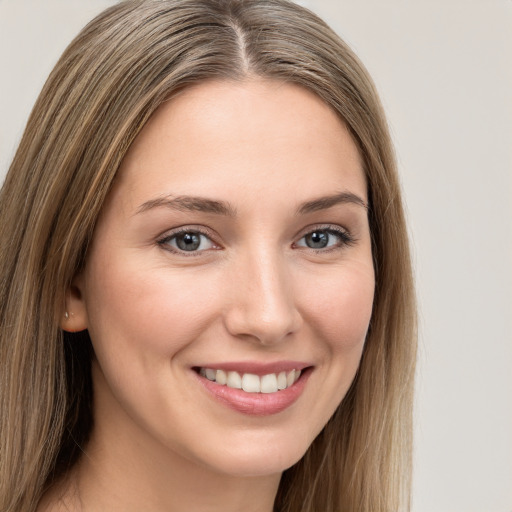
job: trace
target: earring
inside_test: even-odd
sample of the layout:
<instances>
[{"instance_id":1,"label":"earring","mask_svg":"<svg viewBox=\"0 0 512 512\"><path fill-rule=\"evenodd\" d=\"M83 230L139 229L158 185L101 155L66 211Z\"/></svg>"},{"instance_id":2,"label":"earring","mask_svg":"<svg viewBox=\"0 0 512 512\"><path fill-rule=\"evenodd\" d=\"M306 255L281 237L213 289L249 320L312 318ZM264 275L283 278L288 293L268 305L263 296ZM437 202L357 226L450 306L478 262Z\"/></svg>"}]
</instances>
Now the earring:
<instances>
[{"instance_id":1,"label":"earring","mask_svg":"<svg viewBox=\"0 0 512 512\"><path fill-rule=\"evenodd\" d=\"M69 319L69 314L66 310L64 315L66 320Z\"/></svg>"}]
</instances>

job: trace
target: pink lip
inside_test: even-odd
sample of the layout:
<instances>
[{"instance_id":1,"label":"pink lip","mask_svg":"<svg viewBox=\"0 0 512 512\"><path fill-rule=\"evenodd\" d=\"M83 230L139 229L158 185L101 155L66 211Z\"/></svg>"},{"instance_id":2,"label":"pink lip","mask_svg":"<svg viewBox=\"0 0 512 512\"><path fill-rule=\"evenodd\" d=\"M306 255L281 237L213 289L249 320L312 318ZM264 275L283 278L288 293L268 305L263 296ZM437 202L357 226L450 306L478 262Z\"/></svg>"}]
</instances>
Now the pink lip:
<instances>
[{"instance_id":1,"label":"pink lip","mask_svg":"<svg viewBox=\"0 0 512 512\"><path fill-rule=\"evenodd\" d=\"M307 368L302 373L300 378L290 388L272 393L249 393L223 385L220 385L201 376L195 372L198 379L208 393L217 401L233 410L244 414L256 416L265 416L279 413L292 405L301 395L312 372L313 368L306 365L302 364L302 368L292 367L288 370L283 369L282 364L279 364L280 371L290 371L293 369L302 369ZM236 368L243 373L254 373L259 375L262 368L255 368L260 365L253 366L253 371L245 370L248 366L240 365ZM228 371L236 371L228 369L228 365L214 365L218 369L224 369ZM267 366L261 375L277 372L269 371Z\"/></svg>"}]
</instances>

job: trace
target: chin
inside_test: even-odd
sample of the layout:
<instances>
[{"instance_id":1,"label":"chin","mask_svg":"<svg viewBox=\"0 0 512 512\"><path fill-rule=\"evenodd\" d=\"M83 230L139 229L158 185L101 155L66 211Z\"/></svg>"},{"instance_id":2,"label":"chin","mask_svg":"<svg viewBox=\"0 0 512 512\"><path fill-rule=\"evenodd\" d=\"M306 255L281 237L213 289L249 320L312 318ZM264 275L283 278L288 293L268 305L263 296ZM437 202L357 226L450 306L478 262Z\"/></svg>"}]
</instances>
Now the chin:
<instances>
[{"instance_id":1,"label":"chin","mask_svg":"<svg viewBox=\"0 0 512 512\"><path fill-rule=\"evenodd\" d=\"M212 457L207 463L210 468L227 475L242 477L259 477L279 474L296 464L305 454L311 443L307 441L300 442L294 435L288 435L285 441L277 439L270 441L261 441L242 446L232 443L224 450ZM201 458L206 462L206 456ZM289 442L293 440L293 445Z\"/></svg>"}]
</instances>

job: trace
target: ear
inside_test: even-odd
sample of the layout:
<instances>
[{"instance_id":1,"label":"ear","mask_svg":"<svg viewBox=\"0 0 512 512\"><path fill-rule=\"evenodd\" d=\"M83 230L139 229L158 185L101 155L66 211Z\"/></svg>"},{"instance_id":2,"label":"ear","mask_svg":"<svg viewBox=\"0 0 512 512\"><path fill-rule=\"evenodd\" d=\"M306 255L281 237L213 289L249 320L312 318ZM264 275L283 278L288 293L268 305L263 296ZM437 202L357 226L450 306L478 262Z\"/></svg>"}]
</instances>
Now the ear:
<instances>
[{"instance_id":1,"label":"ear","mask_svg":"<svg viewBox=\"0 0 512 512\"><path fill-rule=\"evenodd\" d=\"M66 300L65 309L62 313L60 324L61 329L68 332L78 332L87 329L88 325L88 320L84 294L83 277L80 273L73 280L66 293Z\"/></svg>"}]
</instances>

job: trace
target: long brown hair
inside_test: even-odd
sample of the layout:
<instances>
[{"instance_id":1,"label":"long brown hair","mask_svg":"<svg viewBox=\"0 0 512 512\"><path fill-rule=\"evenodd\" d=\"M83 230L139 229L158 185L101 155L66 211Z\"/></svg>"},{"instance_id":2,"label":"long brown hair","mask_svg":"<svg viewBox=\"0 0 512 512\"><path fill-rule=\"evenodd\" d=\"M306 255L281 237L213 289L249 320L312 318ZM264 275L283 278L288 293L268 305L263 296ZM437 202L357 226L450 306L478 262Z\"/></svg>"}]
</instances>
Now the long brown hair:
<instances>
[{"instance_id":1,"label":"long brown hair","mask_svg":"<svg viewBox=\"0 0 512 512\"><path fill-rule=\"evenodd\" d=\"M274 509L280 512L392 512L409 509L413 383L416 346L415 304L408 241L393 151L384 115L371 79L351 50L316 15L286 0L127 0L107 10L90 23L68 47L51 74L35 106L0 195L0 512L33 512L44 491L75 464L91 430L91 346L87 333L65 334L59 328L66 291L74 275L82 268L99 213L127 149L156 108L184 87L206 80L242 80L250 75L296 83L314 92L336 111L348 127L362 155L369 189L371 229L376 280L376 294L371 322L359 371L345 399L301 461L283 474Z\"/></svg>"}]
</instances>

